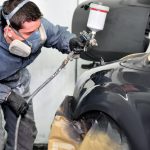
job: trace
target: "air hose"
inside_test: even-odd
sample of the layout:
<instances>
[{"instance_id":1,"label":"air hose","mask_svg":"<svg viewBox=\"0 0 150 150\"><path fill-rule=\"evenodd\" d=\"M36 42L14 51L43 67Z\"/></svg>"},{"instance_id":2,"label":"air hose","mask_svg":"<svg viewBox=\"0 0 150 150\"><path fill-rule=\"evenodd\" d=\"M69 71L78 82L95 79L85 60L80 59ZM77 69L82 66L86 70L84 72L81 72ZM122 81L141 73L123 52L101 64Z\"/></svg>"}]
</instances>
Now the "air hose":
<instances>
[{"instance_id":1,"label":"air hose","mask_svg":"<svg viewBox=\"0 0 150 150\"><path fill-rule=\"evenodd\" d=\"M28 103L33 100L31 99L40 91L51 81L53 80L51 79L54 79L60 72L68 63L69 61L73 60L74 56L74 52L70 52L67 57L62 63L58 69L53 73L55 74L53 74L41 85L34 91L28 99L27 102ZM16 125L15 136L15 141L14 150L17 150L18 136L19 128L22 116L21 118L21 114L18 118Z\"/></svg>"}]
</instances>

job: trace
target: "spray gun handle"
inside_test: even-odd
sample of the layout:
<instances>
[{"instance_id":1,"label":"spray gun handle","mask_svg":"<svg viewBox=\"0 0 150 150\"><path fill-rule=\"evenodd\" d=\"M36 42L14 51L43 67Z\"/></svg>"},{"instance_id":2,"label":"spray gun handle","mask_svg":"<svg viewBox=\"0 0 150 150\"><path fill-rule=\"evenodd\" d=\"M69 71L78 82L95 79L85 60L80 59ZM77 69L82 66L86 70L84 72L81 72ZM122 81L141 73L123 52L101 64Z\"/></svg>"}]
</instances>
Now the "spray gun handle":
<instances>
[{"instance_id":1,"label":"spray gun handle","mask_svg":"<svg viewBox=\"0 0 150 150\"><path fill-rule=\"evenodd\" d=\"M96 33L94 32L89 32L89 33L85 31L81 32L80 33L80 38L83 43L87 43L85 44L85 48L84 48L86 52L88 50L86 49L90 46L98 46L97 42L95 38Z\"/></svg>"},{"instance_id":2,"label":"spray gun handle","mask_svg":"<svg viewBox=\"0 0 150 150\"><path fill-rule=\"evenodd\" d=\"M89 41L90 41L91 37L90 34L85 31L81 31L83 32L80 32L80 37L79 37L83 43L85 43Z\"/></svg>"}]
</instances>

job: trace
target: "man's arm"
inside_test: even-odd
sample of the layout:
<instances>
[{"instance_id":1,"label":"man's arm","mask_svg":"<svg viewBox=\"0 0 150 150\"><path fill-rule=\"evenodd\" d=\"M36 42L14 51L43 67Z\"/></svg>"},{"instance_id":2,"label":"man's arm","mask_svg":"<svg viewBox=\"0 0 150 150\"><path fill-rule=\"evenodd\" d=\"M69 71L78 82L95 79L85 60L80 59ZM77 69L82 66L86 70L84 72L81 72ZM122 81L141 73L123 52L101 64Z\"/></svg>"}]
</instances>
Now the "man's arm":
<instances>
[{"instance_id":1,"label":"man's arm","mask_svg":"<svg viewBox=\"0 0 150 150\"><path fill-rule=\"evenodd\" d=\"M18 79L19 79L19 75L18 74L14 74L19 70L19 67L21 63L19 63L20 59L17 57L13 56L8 53L1 53L3 52L3 48L1 51L0 66L0 104L4 103L10 106L10 107L18 117L20 115L18 114L24 115L26 112L28 108L28 106L24 99L19 95L14 92L13 93L12 87L8 85L9 84L7 83L12 81L7 78L10 78L12 74L14 78L12 78L13 82L17 82L17 78ZM4 56L6 57L1 57ZM16 81L14 81L15 79Z\"/></svg>"},{"instance_id":2,"label":"man's arm","mask_svg":"<svg viewBox=\"0 0 150 150\"><path fill-rule=\"evenodd\" d=\"M47 39L44 45L46 47L50 47L55 48L62 52L63 53L69 53L70 51L69 47L69 43L70 39L74 38L75 36L76 38L76 35L71 33L68 31L67 32L67 27L64 27L57 25L56 26L54 25L44 18L42 18L42 24L43 24L47 35Z\"/></svg>"},{"instance_id":3,"label":"man's arm","mask_svg":"<svg viewBox=\"0 0 150 150\"><path fill-rule=\"evenodd\" d=\"M11 88L5 85L0 83L0 104L1 104L6 101L7 101L7 99L11 92Z\"/></svg>"},{"instance_id":4,"label":"man's arm","mask_svg":"<svg viewBox=\"0 0 150 150\"><path fill-rule=\"evenodd\" d=\"M8 105L13 111L16 115L17 116L19 116L21 114L23 116L25 115L29 107L27 103L24 99L24 98L12 91L10 87L9 89L9 87L5 85L0 83L0 104L4 103Z\"/></svg>"}]
</instances>

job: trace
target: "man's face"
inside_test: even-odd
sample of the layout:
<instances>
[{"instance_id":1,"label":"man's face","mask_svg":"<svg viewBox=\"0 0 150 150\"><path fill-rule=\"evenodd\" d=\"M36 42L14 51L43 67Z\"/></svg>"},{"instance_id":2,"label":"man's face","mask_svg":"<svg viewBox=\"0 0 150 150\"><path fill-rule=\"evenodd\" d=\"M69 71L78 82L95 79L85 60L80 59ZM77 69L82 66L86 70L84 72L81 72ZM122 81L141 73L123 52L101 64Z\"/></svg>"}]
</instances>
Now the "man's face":
<instances>
[{"instance_id":1,"label":"man's face","mask_svg":"<svg viewBox=\"0 0 150 150\"><path fill-rule=\"evenodd\" d=\"M4 34L7 42L10 43L11 43L11 41L16 39L22 41L25 39L29 38L33 32L37 30L40 26L41 25L40 18L39 20L27 22L25 22L22 24L22 28L17 31L22 35L22 37L17 34L11 27L7 26L4 28Z\"/></svg>"}]
</instances>

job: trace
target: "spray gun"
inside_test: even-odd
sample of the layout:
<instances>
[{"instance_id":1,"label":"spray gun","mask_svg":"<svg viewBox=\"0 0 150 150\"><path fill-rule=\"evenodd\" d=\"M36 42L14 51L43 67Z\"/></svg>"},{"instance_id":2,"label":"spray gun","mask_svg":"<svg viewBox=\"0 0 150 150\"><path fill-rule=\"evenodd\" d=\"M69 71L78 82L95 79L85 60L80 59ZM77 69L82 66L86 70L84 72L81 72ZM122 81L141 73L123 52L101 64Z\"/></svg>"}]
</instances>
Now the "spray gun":
<instances>
[{"instance_id":1,"label":"spray gun","mask_svg":"<svg viewBox=\"0 0 150 150\"><path fill-rule=\"evenodd\" d=\"M86 43L84 50L87 51L87 48L90 46L98 46L98 44L95 38L97 32L104 29L105 22L107 14L109 11L109 7L101 5L103 4L101 3L90 3L89 6L88 5L90 11L88 19L87 26L90 30L90 32L89 33L85 31L84 31L80 33L80 37L83 42L87 42Z\"/></svg>"},{"instance_id":2,"label":"spray gun","mask_svg":"<svg viewBox=\"0 0 150 150\"><path fill-rule=\"evenodd\" d=\"M103 4L98 2L93 2L83 6L81 7L85 9L85 10L89 9L90 11L87 23L87 26L90 30L90 32L88 32L84 31L80 33L80 39L84 42L82 43L86 43L84 49L84 51L87 51L88 47L98 46L97 40L95 38L97 32L104 29L105 22L107 14L109 11L109 7L101 5ZM93 63L88 65L86 64L87 65L82 65L83 70L84 69L91 68L95 66L99 66L99 64L98 64L94 62ZM104 63L104 61L102 57L100 61L99 60L100 65L105 64Z\"/></svg>"}]
</instances>

